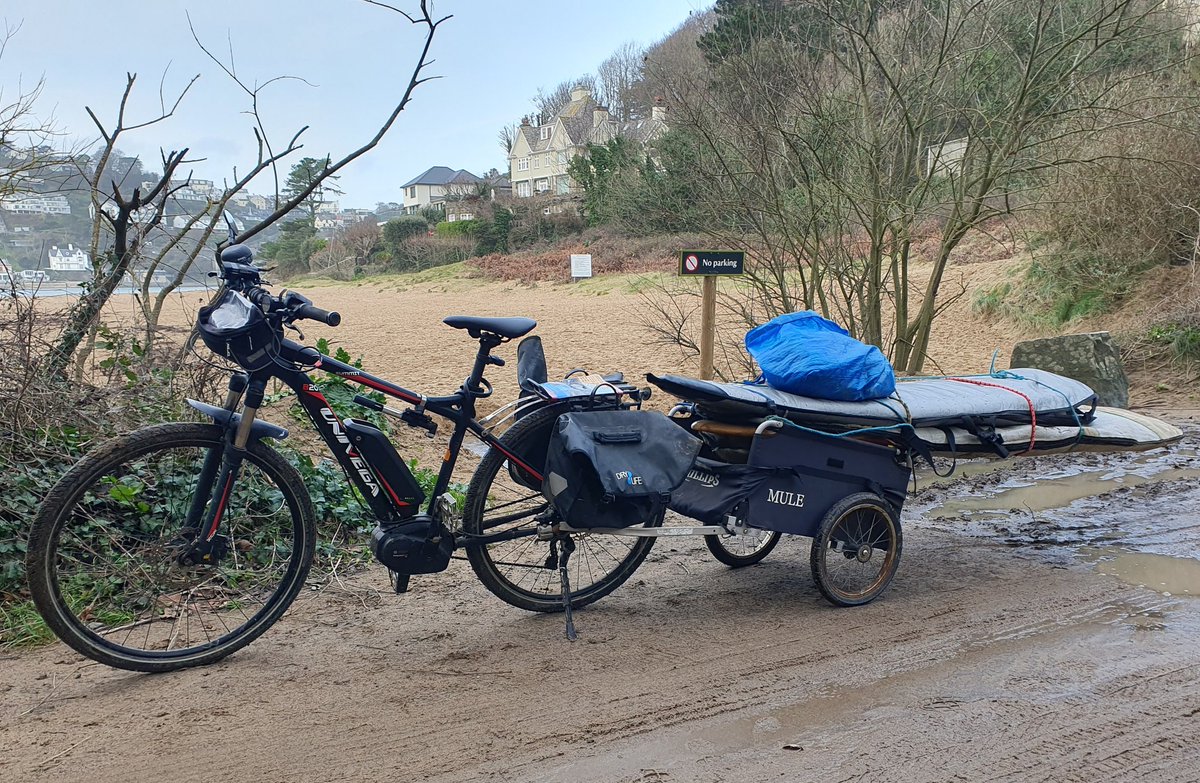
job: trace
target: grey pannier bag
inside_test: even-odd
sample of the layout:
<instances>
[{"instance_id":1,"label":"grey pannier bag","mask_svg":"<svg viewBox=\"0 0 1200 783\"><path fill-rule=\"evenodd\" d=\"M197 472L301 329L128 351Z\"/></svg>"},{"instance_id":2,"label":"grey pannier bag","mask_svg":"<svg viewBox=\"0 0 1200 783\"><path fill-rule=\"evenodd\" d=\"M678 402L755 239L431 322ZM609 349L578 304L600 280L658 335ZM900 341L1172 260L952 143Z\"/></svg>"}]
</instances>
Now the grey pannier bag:
<instances>
[{"instance_id":1,"label":"grey pannier bag","mask_svg":"<svg viewBox=\"0 0 1200 783\"><path fill-rule=\"evenodd\" d=\"M646 411L609 410L565 413L557 420L549 445L543 491L563 520L575 528L614 528L643 524L663 512L673 492L682 484L701 446L700 441L663 414Z\"/></svg>"}]
</instances>

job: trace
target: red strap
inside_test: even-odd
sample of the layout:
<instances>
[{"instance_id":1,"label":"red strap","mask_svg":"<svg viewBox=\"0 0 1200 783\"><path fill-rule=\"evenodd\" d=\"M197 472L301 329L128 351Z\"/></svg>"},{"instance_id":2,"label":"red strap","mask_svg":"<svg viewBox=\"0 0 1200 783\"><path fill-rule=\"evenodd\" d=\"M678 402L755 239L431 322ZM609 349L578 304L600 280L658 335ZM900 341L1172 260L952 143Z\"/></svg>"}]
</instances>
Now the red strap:
<instances>
[{"instance_id":1,"label":"red strap","mask_svg":"<svg viewBox=\"0 0 1200 783\"><path fill-rule=\"evenodd\" d=\"M1003 385L965 378L947 378L947 380L1000 389L1010 392L1019 396L1025 400L1028 406L1031 417L1031 431L1029 444L1027 450L1021 454L1028 454L1033 451L1036 439L1036 428L1037 424L1035 407L1029 396L1015 389Z\"/></svg>"}]
</instances>

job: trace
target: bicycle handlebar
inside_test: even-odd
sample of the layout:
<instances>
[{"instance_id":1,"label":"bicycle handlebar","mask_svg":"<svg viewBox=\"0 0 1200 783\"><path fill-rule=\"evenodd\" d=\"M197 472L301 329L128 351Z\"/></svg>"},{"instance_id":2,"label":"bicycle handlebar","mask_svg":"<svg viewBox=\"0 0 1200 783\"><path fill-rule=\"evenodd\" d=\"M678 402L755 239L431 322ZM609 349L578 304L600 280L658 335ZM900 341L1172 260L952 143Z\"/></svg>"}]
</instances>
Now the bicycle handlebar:
<instances>
[{"instance_id":1,"label":"bicycle handlebar","mask_svg":"<svg viewBox=\"0 0 1200 783\"><path fill-rule=\"evenodd\" d=\"M342 320L339 312L326 310L316 306L305 296L294 291L284 291L279 297L259 286L253 286L244 292L249 299L269 316L278 316L281 323L288 324L298 320L315 320L332 327L338 326Z\"/></svg>"},{"instance_id":2,"label":"bicycle handlebar","mask_svg":"<svg viewBox=\"0 0 1200 783\"><path fill-rule=\"evenodd\" d=\"M314 320L335 328L341 321L341 314L315 306L309 298L297 292L286 290L277 297L262 287L264 283L259 270L253 263L253 254L250 248L244 245L237 244L224 248L219 255L219 275L227 286L242 293L278 324L288 325L298 320ZM231 239L233 229L230 222Z\"/></svg>"},{"instance_id":3,"label":"bicycle handlebar","mask_svg":"<svg viewBox=\"0 0 1200 783\"><path fill-rule=\"evenodd\" d=\"M341 317L339 313L335 311L328 311L310 304L303 304L295 310L296 319L307 319L319 321L329 326L334 327L338 326L341 321Z\"/></svg>"}]
</instances>

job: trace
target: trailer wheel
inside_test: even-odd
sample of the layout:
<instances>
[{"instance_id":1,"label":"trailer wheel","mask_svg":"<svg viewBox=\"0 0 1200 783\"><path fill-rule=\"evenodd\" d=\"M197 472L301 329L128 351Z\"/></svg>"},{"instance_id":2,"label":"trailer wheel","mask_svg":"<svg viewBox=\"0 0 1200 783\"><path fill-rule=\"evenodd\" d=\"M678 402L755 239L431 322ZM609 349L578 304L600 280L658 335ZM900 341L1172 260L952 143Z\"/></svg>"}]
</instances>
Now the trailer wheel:
<instances>
[{"instance_id":1,"label":"trailer wheel","mask_svg":"<svg viewBox=\"0 0 1200 783\"><path fill-rule=\"evenodd\" d=\"M887 589L898 568L902 547L901 526L889 503L874 493L864 492L851 495L836 503L824 516L812 545L810 559L813 578L823 596L836 606L859 606L874 600Z\"/></svg>"}]
</instances>

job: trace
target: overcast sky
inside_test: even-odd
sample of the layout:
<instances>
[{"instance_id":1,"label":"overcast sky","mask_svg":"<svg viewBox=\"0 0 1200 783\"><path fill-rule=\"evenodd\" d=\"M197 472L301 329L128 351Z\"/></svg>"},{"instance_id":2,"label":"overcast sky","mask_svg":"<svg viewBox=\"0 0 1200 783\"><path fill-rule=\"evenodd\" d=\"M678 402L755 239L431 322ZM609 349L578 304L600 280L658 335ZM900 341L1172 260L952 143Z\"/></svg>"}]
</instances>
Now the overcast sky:
<instances>
[{"instance_id":1,"label":"overcast sky","mask_svg":"<svg viewBox=\"0 0 1200 783\"><path fill-rule=\"evenodd\" d=\"M61 143L96 136L83 107L89 105L104 122L112 124L127 71L139 76L126 123L150 117L158 110L160 80L167 95L177 94L197 72L200 76L174 117L164 123L129 135L120 147L158 169L158 148L189 147L191 156L208 158L192 167L195 177L222 181L236 164L243 169L254 162L255 150L246 96L200 52L189 31L186 10L204 44L227 60L231 47L238 75L250 84L286 74L308 81L279 81L265 88L259 105L276 146L305 124L303 155L338 157L367 141L401 94L419 50L420 33L395 13L355 0L104 0L25 0L0 7L0 25L20 26L0 60L0 107L20 87L45 79L39 107L66 134ZM508 166L497 140L498 129L528 113L535 91L591 71L624 41L650 44L711 3L695 0L439 0L434 10L454 17L437 30L428 74L443 77L423 85L382 144L346 169L340 181L342 206L373 207L378 201L401 201L400 184L436 164L476 172ZM252 192L270 193L270 182L256 180ZM416 9L418 0L391 0L399 8Z\"/></svg>"}]
</instances>

